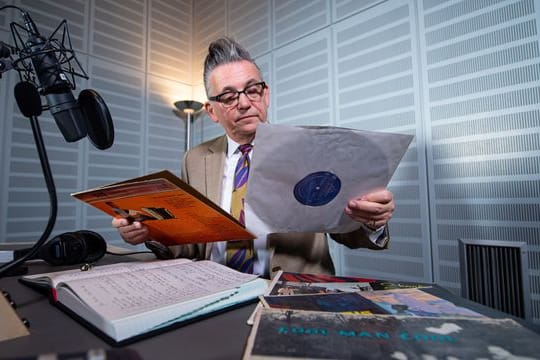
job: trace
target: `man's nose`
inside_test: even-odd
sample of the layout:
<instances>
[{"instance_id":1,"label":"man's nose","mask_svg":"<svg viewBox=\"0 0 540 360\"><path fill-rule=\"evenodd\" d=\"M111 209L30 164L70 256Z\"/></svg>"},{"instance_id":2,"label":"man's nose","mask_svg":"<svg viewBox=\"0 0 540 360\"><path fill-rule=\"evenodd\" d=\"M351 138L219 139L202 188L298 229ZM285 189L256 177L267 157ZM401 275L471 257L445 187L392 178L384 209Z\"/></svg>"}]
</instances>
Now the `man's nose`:
<instances>
[{"instance_id":1,"label":"man's nose","mask_svg":"<svg viewBox=\"0 0 540 360\"><path fill-rule=\"evenodd\" d=\"M246 108L251 106L251 102L245 93L244 94L243 92L239 94L238 103L238 107L241 108Z\"/></svg>"}]
</instances>

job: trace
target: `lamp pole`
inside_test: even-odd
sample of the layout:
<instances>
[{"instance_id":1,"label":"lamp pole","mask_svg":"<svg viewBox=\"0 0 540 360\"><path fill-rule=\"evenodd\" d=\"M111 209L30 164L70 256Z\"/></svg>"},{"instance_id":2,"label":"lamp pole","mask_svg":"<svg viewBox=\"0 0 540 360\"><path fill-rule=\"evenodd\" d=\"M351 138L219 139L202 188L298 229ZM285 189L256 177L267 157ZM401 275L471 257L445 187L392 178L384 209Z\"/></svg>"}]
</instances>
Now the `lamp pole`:
<instances>
[{"instance_id":1,"label":"lamp pole","mask_svg":"<svg viewBox=\"0 0 540 360\"><path fill-rule=\"evenodd\" d=\"M202 109L203 104L197 101L191 100L181 100L174 103L176 108L180 114L185 114L186 118L185 135L185 151L189 150L191 146L191 125L193 118L194 114Z\"/></svg>"}]
</instances>

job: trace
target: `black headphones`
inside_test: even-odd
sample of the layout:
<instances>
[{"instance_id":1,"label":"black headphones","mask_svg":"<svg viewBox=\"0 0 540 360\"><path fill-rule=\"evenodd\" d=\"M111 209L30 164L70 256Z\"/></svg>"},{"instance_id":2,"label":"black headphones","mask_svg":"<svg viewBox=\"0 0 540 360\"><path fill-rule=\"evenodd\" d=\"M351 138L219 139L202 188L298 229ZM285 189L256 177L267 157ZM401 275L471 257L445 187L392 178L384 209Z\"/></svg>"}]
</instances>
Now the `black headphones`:
<instances>
[{"instance_id":1,"label":"black headphones","mask_svg":"<svg viewBox=\"0 0 540 360\"><path fill-rule=\"evenodd\" d=\"M46 242L32 259L40 259L44 260L51 265L69 265L94 262L100 259L105 255L107 246L105 241L102 236L95 232L87 230L80 230L75 232L67 232L59 235ZM28 253L31 249L14 250L14 258L17 259Z\"/></svg>"}]
</instances>

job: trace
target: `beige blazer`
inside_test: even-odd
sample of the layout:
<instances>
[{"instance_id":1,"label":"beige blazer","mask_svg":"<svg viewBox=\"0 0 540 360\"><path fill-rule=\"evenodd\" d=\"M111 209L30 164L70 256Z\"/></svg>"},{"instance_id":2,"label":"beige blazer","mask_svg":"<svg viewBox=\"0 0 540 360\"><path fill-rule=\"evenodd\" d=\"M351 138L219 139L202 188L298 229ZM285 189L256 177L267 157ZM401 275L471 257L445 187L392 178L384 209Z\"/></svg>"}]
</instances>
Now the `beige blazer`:
<instances>
[{"instance_id":1,"label":"beige blazer","mask_svg":"<svg viewBox=\"0 0 540 360\"><path fill-rule=\"evenodd\" d=\"M267 245L270 252L270 272L271 277L279 270L292 272L334 274L335 270L329 251L326 235L322 233L283 233L279 234L268 234ZM225 135L199 145L186 153L182 167L182 179L188 183L215 203L220 205L223 170L227 151L227 139ZM383 248L370 241L364 229L346 234L331 234L332 239L350 248L358 248L362 247L377 250L388 248L389 238L387 227L383 235L385 243ZM210 259L212 243L203 244L174 246L170 248L177 257L185 257L201 259Z\"/></svg>"}]
</instances>

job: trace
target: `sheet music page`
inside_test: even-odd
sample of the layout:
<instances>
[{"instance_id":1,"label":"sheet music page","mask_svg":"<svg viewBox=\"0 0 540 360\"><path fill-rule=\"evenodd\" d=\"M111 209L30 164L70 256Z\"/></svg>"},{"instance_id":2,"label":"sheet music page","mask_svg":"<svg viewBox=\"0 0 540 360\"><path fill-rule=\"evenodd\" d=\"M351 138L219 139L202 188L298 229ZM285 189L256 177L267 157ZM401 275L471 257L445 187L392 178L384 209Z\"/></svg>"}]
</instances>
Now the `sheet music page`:
<instances>
[{"instance_id":1,"label":"sheet music page","mask_svg":"<svg viewBox=\"0 0 540 360\"><path fill-rule=\"evenodd\" d=\"M196 262L182 263L176 266L170 266L111 274L107 276L87 278L82 281L68 281L67 285L71 291L98 313L110 320L122 318L127 316L157 309L173 304L177 304L235 288L258 277L254 275L241 273L210 261L200 261Z\"/></svg>"},{"instance_id":2,"label":"sheet music page","mask_svg":"<svg viewBox=\"0 0 540 360\"><path fill-rule=\"evenodd\" d=\"M185 263L191 263L193 260L181 258L166 261L156 260L141 262L129 262L96 266L87 271L82 271L78 269L44 273L24 276L24 279L31 280L48 280L54 288L60 283L81 279L85 279L118 273L122 273L154 268L160 268L168 266L174 266Z\"/></svg>"}]
</instances>

